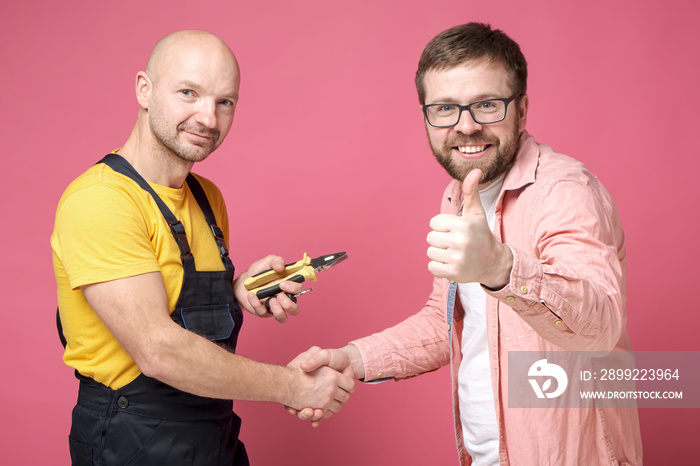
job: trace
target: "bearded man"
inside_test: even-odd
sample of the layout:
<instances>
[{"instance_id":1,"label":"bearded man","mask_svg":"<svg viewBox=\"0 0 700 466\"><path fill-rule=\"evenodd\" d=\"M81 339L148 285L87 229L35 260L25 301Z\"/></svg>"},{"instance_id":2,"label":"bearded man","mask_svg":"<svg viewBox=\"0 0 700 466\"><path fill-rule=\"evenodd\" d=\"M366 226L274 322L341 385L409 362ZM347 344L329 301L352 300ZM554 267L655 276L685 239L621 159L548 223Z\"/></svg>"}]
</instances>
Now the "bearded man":
<instances>
[{"instance_id":1,"label":"bearded man","mask_svg":"<svg viewBox=\"0 0 700 466\"><path fill-rule=\"evenodd\" d=\"M518 44L501 31L477 22L447 29L430 41L422 53L415 80L432 154L454 179L445 190L440 214L431 220L428 238L429 271L434 275L433 291L424 309L398 325L340 348L321 351L300 366L309 371L326 364L338 370L351 368L356 378L366 381L409 378L451 364L456 439L461 465L640 465L643 451L636 408L572 408L566 407L525 409L509 406L509 352L584 351L603 352L632 350L626 326L625 296L626 266L625 240L618 212L607 191L583 164L538 142L526 130L529 99L527 92L527 64ZM317 424L318 415L307 409L294 413Z\"/></svg>"}]
</instances>

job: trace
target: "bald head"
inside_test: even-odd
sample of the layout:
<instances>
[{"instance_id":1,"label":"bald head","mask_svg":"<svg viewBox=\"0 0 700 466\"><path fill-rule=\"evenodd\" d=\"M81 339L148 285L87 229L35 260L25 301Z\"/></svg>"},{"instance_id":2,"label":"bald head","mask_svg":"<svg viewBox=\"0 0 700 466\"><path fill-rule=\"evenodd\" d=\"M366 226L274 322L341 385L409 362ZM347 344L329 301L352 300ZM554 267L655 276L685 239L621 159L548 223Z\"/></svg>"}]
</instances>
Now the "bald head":
<instances>
[{"instance_id":1,"label":"bald head","mask_svg":"<svg viewBox=\"0 0 700 466\"><path fill-rule=\"evenodd\" d=\"M213 34L199 30L183 30L169 34L156 43L149 59L146 70L151 80L157 80L162 73L175 69L180 69L195 61L205 61L226 67L232 77L238 82L240 74L238 63L235 56L226 43Z\"/></svg>"}]
</instances>

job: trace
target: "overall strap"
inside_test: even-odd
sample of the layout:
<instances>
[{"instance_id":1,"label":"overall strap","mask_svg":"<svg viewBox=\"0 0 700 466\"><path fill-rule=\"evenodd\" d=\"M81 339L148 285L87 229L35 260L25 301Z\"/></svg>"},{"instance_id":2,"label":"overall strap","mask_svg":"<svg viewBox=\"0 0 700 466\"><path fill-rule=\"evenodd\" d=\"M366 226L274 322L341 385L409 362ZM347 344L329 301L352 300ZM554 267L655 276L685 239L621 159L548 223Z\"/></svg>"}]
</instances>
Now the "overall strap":
<instances>
[{"instance_id":1,"label":"overall strap","mask_svg":"<svg viewBox=\"0 0 700 466\"><path fill-rule=\"evenodd\" d=\"M207 197L200 183L192 173L189 173L186 179L189 188L204 214L206 220L210 227L217 245L219 249L221 258L223 263L228 266L227 262L230 262L229 254L222 230L216 225L216 218L212 210Z\"/></svg>"},{"instance_id":2,"label":"overall strap","mask_svg":"<svg viewBox=\"0 0 700 466\"><path fill-rule=\"evenodd\" d=\"M158 195L148 183L133 167L128 161L118 154L110 153L97 163L104 163L115 171L124 175L136 182L139 186L150 194L158 206L162 214L169 226L172 234L180 250L180 255L184 268L186 272L194 272L196 269L193 256L187 239L184 227Z\"/></svg>"},{"instance_id":3,"label":"overall strap","mask_svg":"<svg viewBox=\"0 0 700 466\"><path fill-rule=\"evenodd\" d=\"M61 344L65 349L67 345L67 341L64 335L63 330L62 323L60 317L60 312L58 307L57 306L56 317L56 324L59 337Z\"/></svg>"}]
</instances>

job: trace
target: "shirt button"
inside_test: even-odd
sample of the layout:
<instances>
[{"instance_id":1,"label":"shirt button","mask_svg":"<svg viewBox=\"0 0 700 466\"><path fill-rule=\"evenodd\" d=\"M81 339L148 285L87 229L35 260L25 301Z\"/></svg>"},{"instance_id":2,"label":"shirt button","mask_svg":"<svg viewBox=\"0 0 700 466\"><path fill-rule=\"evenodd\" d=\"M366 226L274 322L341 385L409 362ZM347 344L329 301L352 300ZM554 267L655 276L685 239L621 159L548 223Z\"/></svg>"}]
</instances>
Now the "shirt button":
<instances>
[{"instance_id":1,"label":"shirt button","mask_svg":"<svg viewBox=\"0 0 700 466\"><path fill-rule=\"evenodd\" d=\"M381 378L383 374L383 372L382 374L381 372L377 374L376 378Z\"/></svg>"},{"instance_id":2,"label":"shirt button","mask_svg":"<svg viewBox=\"0 0 700 466\"><path fill-rule=\"evenodd\" d=\"M556 322L555 320L555 325L557 325L558 326L562 324L562 321L561 320L557 320Z\"/></svg>"},{"instance_id":3,"label":"shirt button","mask_svg":"<svg viewBox=\"0 0 700 466\"><path fill-rule=\"evenodd\" d=\"M447 330L449 331L451 327L450 324L447 324Z\"/></svg>"},{"instance_id":4,"label":"shirt button","mask_svg":"<svg viewBox=\"0 0 700 466\"><path fill-rule=\"evenodd\" d=\"M117 404L120 408L124 409L128 407L129 403L127 398L123 396L122 396L117 399Z\"/></svg>"},{"instance_id":5,"label":"shirt button","mask_svg":"<svg viewBox=\"0 0 700 466\"><path fill-rule=\"evenodd\" d=\"M524 294L527 294L528 290L526 286L524 285L520 287L520 291Z\"/></svg>"},{"instance_id":6,"label":"shirt button","mask_svg":"<svg viewBox=\"0 0 700 466\"><path fill-rule=\"evenodd\" d=\"M511 302L515 301L515 298L512 296L508 296L506 299L506 301Z\"/></svg>"}]
</instances>

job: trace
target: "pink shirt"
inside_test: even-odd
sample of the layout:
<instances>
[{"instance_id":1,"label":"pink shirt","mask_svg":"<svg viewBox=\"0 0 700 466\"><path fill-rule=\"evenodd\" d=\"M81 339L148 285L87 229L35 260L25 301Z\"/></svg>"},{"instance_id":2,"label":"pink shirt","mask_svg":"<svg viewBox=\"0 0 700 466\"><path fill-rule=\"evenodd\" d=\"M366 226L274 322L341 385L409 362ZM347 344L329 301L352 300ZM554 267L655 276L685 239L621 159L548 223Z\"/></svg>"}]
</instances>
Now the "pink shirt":
<instances>
[{"instance_id":1,"label":"pink shirt","mask_svg":"<svg viewBox=\"0 0 700 466\"><path fill-rule=\"evenodd\" d=\"M496 208L495 237L513 250L514 262L509 284L499 291L487 291L487 331L492 372L491 376L500 438L500 465L641 465L642 449L637 412L633 409L520 409L508 407L508 351L562 350L589 351L631 350L625 314L626 266L625 241L618 212L607 191L584 165L541 144L524 131L515 163L506 175ZM471 460L464 447L457 394L464 312L448 280L435 278L428 302L420 312L401 323L380 333L353 342L361 352L365 364L366 382L383 378L403 379L434 370L451 362L455 427L460 464L470 466ZM442 213L458 214L462 199L460 183L453 181L446 189L441 208Z\"/></svg>"}]
</instances>

